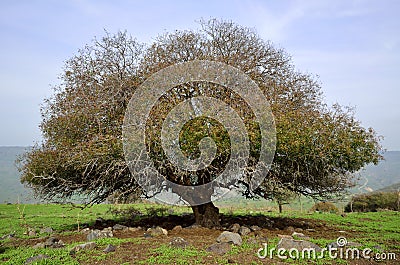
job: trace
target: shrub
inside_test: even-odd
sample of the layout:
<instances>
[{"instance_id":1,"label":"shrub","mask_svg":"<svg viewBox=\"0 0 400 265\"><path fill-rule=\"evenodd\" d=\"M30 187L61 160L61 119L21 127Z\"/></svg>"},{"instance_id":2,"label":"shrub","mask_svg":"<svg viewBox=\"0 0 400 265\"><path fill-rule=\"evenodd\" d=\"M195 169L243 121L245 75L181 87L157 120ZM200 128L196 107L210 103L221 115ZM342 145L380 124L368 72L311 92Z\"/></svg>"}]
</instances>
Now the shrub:
<instances>
[{"instance_id":1,"label":"shrub","mask_svg":"<svg viewBox=\"0 0 400 265\"><path fill-rule=\"evenodd\" d=\"M338 209L333 203L329 202L319 202L315 204L314 204L310 211L315 212L315 211L327 213L338 213L339 210Z\"/></svg>"},{"instance_id":2,"label":"shrub","mask_svg":"<svg viewBox=\"0 0 400 265\"><path fill-rule=\"evenodd\" d=\"M399 210L399 196L398 192L372 192L374 193L363 194L357 195L353 197L352 201L347 204L345 208L346 212L354 211L359 212L375 212L382 209L391 210Z\"/></svg>"}]
</instances>

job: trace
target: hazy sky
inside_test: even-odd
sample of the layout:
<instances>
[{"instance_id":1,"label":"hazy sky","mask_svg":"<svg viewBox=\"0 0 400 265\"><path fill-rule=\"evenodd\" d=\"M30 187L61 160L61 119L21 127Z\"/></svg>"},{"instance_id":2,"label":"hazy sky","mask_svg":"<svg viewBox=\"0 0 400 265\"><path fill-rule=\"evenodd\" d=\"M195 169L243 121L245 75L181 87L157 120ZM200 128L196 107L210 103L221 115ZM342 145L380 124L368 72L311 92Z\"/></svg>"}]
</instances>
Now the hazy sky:
<instances>
[{"instance_id":1,"label":"hazy sky","mask_svg":"<svg viewBox=\"0 0 400 265\"><path fill-rule=\"evenodd\" d=\"M319 75L327 103L339 103L355 107L358 119L367 127L372 127L385 137L382 145L389 150L400 150L400 43L400 1L353 1L349 0L337 1L312 0L290 1L138 1L65 1L1 0L0 8L0 145L31 145L42 139L38 127L41 119L39 109L44 98L52 94L51 86L57 83L65 61L96 36L104 36L104 29L111 33L121 30L126 30L140 41L149 42L159 34L178 29L195 29L200 28L196 21L202 18L217 18L228 19L244 26L255 28L262 38L271 40L292 55L293 61L299 70Z\"/></svg>"}]
</instances>

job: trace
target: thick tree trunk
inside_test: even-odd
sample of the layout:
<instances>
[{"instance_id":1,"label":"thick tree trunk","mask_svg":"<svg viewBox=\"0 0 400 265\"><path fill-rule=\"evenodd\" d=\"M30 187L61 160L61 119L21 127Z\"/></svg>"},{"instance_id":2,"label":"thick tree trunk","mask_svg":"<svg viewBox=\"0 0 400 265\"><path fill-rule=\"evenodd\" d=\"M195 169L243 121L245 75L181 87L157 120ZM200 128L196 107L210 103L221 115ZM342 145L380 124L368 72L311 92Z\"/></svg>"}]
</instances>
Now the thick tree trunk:
<instances>
[{"instance_id":1,"label":"thick tree trunk","mask_svg":"<svg viewBox=\"0 0 400 265\"><path fill-rule=\"evenodd\" d=\"M193 206L191 207L193 211L195 218L196 224L200 225L207 228L218 227L220 226L219 215L219 209L211 202L201 205Z\"/></svg>"}]
</instances>

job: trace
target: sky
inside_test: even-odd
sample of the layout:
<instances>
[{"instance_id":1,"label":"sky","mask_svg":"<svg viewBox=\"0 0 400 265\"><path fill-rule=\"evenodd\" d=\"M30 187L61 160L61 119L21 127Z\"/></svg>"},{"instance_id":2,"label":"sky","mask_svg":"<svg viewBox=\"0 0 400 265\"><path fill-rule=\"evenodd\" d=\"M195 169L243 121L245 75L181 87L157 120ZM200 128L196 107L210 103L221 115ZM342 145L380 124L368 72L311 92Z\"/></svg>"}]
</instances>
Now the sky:
<instances>
[{"instance_id":1,"label":"sky","mask_svg":"<svg viewBox=\"0 0 400 265\"><path fill-rule=\"evenodd\" d=\"M379 135L384 136L383 147L388 150L400 150L400 36L400 1L394 0L367 1L357 0L346 0L326 1L322 0L280 1L245 1L225 0L215 1L118 1L89 1L67 0L62 1L14 0L1 0L0 8L0 146L29 146L41 141L40 124L40 107L44 99L52 95L52 86L59 83L58 76L62 73L64 62L96 37L103 37L106 29L110 34L124 29L139 41L149 43L158 35L176 30L199 29L198 20L213 18L231 20L243 26L254 28L263 39L272 41L276 47L285 49L292 57L293 62L298 70L316 75L321 83L326 102L330 104L337 103L354 107L358 118L364 127L373 127Z\"/></svg>"}]
</instances>

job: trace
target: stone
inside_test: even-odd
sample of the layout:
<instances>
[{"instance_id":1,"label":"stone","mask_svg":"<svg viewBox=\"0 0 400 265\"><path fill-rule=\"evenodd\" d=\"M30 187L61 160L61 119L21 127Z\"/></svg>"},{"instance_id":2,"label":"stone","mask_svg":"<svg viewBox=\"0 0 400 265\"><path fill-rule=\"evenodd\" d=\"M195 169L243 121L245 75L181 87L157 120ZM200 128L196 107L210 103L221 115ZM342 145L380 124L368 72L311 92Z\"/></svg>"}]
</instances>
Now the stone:
<instances>
[{"instance_id":1,"label":"stone","mask_svg":"<svg viewBox=\"0 0 400 265\"><path fill-rule=\"evenodd\" d=\"M36 249L45 248L45 244L43 243L38 243L36 244L31 248Z\"/></svg>"},{"instance_id":2,"label":"stone","mask_svg":"<svg viewBox=\"0 0 400 265\"><path fill-rule=\"evenodd\" d=\"M35 237L36 235L36 231L34 230L29 230L28 232L28 236L31 237Z\"/></svg>"},{"instance_id":3,"label":"stone","mask_svg":"<svg viewBox=\"0 0 400 265\"><path fill-rule=\"evenodd\" d=\"M231 243L237 245L242 245L242 240L241 236L237 233L235 233L227 231L223 231L218 237L216 240L219 243Z\"/></svg>"},{"instance_id":4,"label":"stone","mask_svg":"<svg viewBox=\"0 0 400 265\"><path fill-rule=\"evenodd\" d=\"M39 254L39 255L28 258L25 262L25 264L31 264L31 263L39 261L44 259L48 259L49 257L49 256L41 254Z\"/></svg>"},{"instance_id":5,"label":"stone","mask_svg":"<svg viewBox=\"0 0 400 265\"><path fill-rule=\"evenodd\" d=\"M306 229L306 231L311 232L316 232L316 230L314 229L308 228L310 229Z\"/></svg>"},{"instance_id":6,"label":"stone","mask_svg":"<svg viewBox=\"0 0 400 265\"><path fill-rule=\"evenodd\" d=\"M261 228L259 226L255 225L251 226L250 225L250 229L255 232L261 230Z\"/></svg>"},{"instance_id":7,"label":"stone","mask_svg":"<svg viewBox=\"0 0 400 265\"><path fill-rule=\"evenodd\" d=\"M140 227L130 227L129 226L128 231L135 232L142 230L143 229L139 226Z\"/></svg>"},{"instance_id":8,"label":"stone","mask_svg":"<svg viewBox=\"0 0 400 265\"><path fill-rule=\"evenodd\" d=\"M50 227L46 227L41 229L40 228L40 232L41 234L45 233L50 234L54 232L52 228Z\"/></svg>"},{"instance_id":9,"label":"stone","mask_svg":"<svg viewBox=\"0 0 400 265\"><path fill-rule=\"evenodd\" d=\"M167 236L168 235L168 231L165 229L161 227L158 226L154 228L149 228L147 231L147 233L154 237L158 236L163 235Z\"/></svg>"},{"instance_id":10,"label":"stone","mask_svg":"<svg viewBox=\"0 0 400 265\"><path fill-rule=\"evenodd\" d=\"M123 225L117 224L115 224L112 228L112 230L124 230L128 229L128 227Z\"/></svg>"},{"instance_id":11,"label":"stone","mask_svg":"<svg viewBox=\"0 0 400 265\"><path fill-rule=\"evenodd\" d=\"M185 247L189 246L189 244L184 238L180 237L174 237L169 243L170 246L178 248L187 248Z\"/></svg>"},{"instance_id":12,"label":"stone","mask_svg":"<svg viewBox=\"0 0 400 265\"><path fill-rule=\"evenodd\" d=\"M181 231L183 229L181 225L176 225L178 226L173 227L172 231L177 232Z\"/></svg>"},{"instance_id":13,"label":"stone","mask_svg":"<svg viewBox=\"0 0 400 265\"><path fill-rule=\"evenodd\" d=\"M296 249L299 251L301 251L305 249L313 249L317 252L319 252L323 249L322 248L315 244L311 242L303 240L298 240L287 238L281 238L277 245L276 249L282 248L286 250L295 249Z\"/></svg>"},{"instance_id":14,"label":"stone","mask_svg":"<svg viewBox=\"0 0 400 265\"><path fill-rule=\"evenodd\" d=\"M241 236L245 236L249 234L250 232L251 234L251 230L247 227L245 226L241 226L239 230L240 231L238 231Z\"/></svg>"},{"instance_id":15,"label":"stone","mask_svg":"<svg viewBox=\"0 0 400 265\"><path fill-rule=\"evenodd\" d=\"M113 237L112 228L110 227L111 228L106 228L102 230L101 231L96 229L97 230L92 230L87 236L87 241L92 241L101 238L108 238Z\"/></svg>"},{"instance_id":16,"label":"stone","mask_svg":"<svg viewBox=\"0 0 400 265\"><path fill-rule=\"evenodd\" d=\"M60 248L65 246L63 241L59 239L54 237L51 237L47 239L44 243L44 247L47 248Z\"/></svg>"},{"instance_id":17,"label":"stone","mask_svg":"<svg viewBox=\"0 0 400 265\"><path fill-rule=\"evenodd\" d=\"M296 230L291 226L287 226L289 227L285 227L284 230L289 232L292 233Z\"/></svg>"},{"instance_id":18,"label":"stone","mask_svg":"<svg viewBox=\"0 0 400 265\"><path fill-rule=\"evenodd\" d=\"M229 228L229 232L230 231L234 233L238 233L241 226L237 223L235 223Z\"/></svg>"},{"instance_id":19,"label":"stone","mask_svg":"<svg viewBox=\"0 0 400 265\"><path fill-rule=\"evenodd\" d=\"M256 235L258 236L248 238L247 241L248 244L257 244L268 243L268 238L266 236Z\"/></svg>"},{"instance_id":20,"label":"stone","mask_svg":"<svg viewBox=\"0 0 400 265\"><path fill-rule=\"evenodd\" d=\"M205 251L212 252L219 255L223 255L230 251L232 247L231 244L224 242L220 243L215 243L209 246Z\"/></svg>"},{"instance_id":21,"label":"stone","mask_svg":"<svg viewBox=\"0 0 400 265\"><path fill-rule=\"evenodd\" d=\"M102 251L106 253L115 252L116 250L116 246L115 246L111 244L107 245L107 247Z\"/></svg>"},{"instance_id":22,"label":"stone","mask_svg":"<svg viewBox=\"0 0 400 265\"><path fill-rule=\"evenodd\" d=\"M72 255L82 250L91 250L93 249L98 245L94 242L89 242L87 243L81 244L74 247L70 250L70 254Z\"/></svg>"},{"instance_id":23,"label":"stone","mask_svg":"<svg viewBox=\"0 0 400 265\"><path fill-rule=\"evenodd\" d=\"M277 234L278 237L281 238L293 239L294 238L290 235L285 235Z\"/></svg>"},{"instance_id":24,"label":"stone","mask_svg":"<svg viewBox=\"0 0 400 265\"><path fill-rule=\"evenodd\" d=\"M0 242L2 240L15 238L15 234L13 233L5 235L1 237L0 238Z\"/></svg>"},{"instance_id":25,"label":"stone","mask_svg":"<svg viewBox=\"0 0 400 265\"><path fill-rule=\"evenodd\" d=\"M308 240L312 239L310 237L305 235L302 233L297 232L293 232L292 235L293 238L296 238L304 240Z\"/></svg>"}]
</instances>

